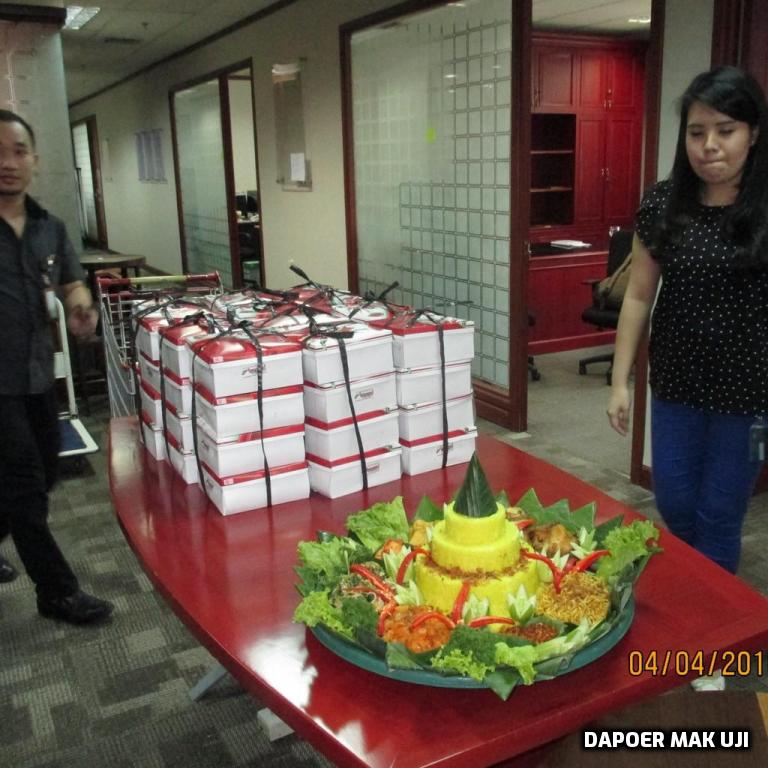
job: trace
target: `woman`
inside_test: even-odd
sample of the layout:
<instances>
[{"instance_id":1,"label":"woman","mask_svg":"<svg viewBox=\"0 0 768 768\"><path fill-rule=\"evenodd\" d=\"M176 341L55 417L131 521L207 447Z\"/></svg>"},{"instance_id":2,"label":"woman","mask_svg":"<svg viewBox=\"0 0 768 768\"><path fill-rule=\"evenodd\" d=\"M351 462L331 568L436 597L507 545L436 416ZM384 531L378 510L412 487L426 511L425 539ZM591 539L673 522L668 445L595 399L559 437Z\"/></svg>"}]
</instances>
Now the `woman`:
<instances>
[{"instance_id":1,"label":"woman","mask_svg":"<svg viewBox=\"0 0 768 768\"><path fill-rule=\"evenodd\" d=\"M628 378L661 279L661 287L653 316L650 346L651 415L653 479L657 506L670 531L734 574L738 568L743 518L761 465L750 439L758 436L760 418L768 412L768 109L762 89L750 75L734 67L721 67L697 76L683 95L677 149L670 178L653 186L646 194L637 215L631 275L618 324L611 396L607 411L611 424L621 435L627 435L630 401Z\"/></svg>"}]
</instances>

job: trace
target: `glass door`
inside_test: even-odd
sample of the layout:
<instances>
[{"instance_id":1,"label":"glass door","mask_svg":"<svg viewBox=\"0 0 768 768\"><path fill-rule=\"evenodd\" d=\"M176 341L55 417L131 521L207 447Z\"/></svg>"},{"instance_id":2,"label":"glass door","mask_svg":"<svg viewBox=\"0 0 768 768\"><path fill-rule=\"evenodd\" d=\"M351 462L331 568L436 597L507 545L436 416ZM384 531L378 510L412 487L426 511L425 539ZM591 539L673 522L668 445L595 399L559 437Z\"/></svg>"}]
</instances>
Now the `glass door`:
<instances>
[{"instance_id":1,"label":"glass door","mask_svg":"<svg viewBox=\"0 0 768 768\"><path fill-rule=\"evenodd\" d=\"M222 106L219 77L173 93L172 97L174 121L181 217L183 221L183 240L184 268L187 273L201 274L218 271L225 286L233 286L231 238L227 189L224 138L222 127Z\"/></svg>"},{"instance_id":2,"label":"glass door","mask_svg":"<svg viewBox=\"0 0 768 768\"><path fill-rule=\"evenodd\" d=\"M348 48L350 92L348 114L352 134L356 255L358 290L377 293L395 280L401 286L389 296L395 302L425 307L475 322L474 377L498 391L508 389L515 374L510 365L510 308L518 299L510 300L511 218L511 161L513 141L512 78L513 4L508 0L471 1L446 5L351 32Z\"/></svg>"}]
</instances>

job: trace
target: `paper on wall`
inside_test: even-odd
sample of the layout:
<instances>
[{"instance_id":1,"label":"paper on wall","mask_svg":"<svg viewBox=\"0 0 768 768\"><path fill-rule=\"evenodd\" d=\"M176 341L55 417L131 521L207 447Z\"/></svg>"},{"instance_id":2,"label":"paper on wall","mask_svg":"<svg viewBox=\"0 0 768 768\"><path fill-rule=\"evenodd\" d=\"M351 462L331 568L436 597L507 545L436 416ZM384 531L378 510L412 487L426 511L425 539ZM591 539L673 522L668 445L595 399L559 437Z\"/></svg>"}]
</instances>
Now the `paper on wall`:
<instances>
[{"instance_id":1,"label":"paper on wall","mask_svg":"<svg viewBox=\"0 0 768 768\"><path fill-rule=\"evenodd\" d=\"M305 153L290 153L291 181L296 182L306 182L306 172Z\"/></svg>"}]
</instances>

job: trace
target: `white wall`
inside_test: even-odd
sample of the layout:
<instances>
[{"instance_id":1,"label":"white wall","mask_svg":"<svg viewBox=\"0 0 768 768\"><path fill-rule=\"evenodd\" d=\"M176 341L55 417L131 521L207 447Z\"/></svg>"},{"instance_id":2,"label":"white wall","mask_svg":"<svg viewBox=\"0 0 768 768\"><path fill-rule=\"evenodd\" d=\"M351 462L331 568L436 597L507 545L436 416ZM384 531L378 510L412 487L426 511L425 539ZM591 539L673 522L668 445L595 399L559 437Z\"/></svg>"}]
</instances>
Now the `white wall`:
<instances>
[{"instance_id":1,"label":"white wall","mask_svg":"<svg viewBox=\"0 0 768 768\"><path fill-rule=\"evenodd\" d=\"M657 166L658 178L664 178L671 172L679 126L679 99L695 75L710 68L714 0L675 0L666 4L664 37L659 138L659 154ZM645 435L643 462L645 466L651 466L651 446L650 389L647 389Z\"/></svg>"},{"instance_id":2,"label":"white wall","mask_svg":"<svg viewBox=\"0 0 768 768\"><path fill-rule=\"evenodd\" d=\"M293 261L311 273L323 274L323 280L344 288L347 284L338 25L392 4L390 0L303 0L217 41L73 108L69 113L72 121L95 113L101 142L108 141L110 174L103 182L110 247L116 251L144 254L150 264L174 273L181 268L170 132L168 93L173 86L247 59L253 60L254 87L267 284L276 288L296 283L296 277L287 267ZM308 159L312 164L312 192L288 192L276 183L275 132L270 65L305 58L302 70ZM134 134L137 130L162 127L167 184L140 184L137 179Z\"/></svg>"},{"instance_id":3,"label":"white wall","mask_svg":"<svg viewBox=\"0 0 768 768\"><path fill-rule=\"evenodd\" d=\"M248 80L229 80L230 112L235 189L236 193L257 189L255 145L252 103L252 83Z\"/></svg>"}]
</instances>

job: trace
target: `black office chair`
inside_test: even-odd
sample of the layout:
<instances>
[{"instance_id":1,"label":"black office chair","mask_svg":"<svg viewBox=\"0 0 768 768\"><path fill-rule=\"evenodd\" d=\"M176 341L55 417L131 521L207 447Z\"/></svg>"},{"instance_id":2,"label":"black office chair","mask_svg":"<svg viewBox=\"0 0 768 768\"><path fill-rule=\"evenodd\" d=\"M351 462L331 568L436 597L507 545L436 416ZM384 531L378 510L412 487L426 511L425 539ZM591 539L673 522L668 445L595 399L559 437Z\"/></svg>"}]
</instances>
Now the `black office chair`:
<instances>
[{"instance_id":1,"label":"black office chair","mask_svg":"<svg viewBox=\"0 0 768 768\"><path fill-rule=\"evenodd\" d=\"M244 194L240 195L236 195L236 209L245 215L258 213L259 205L257 196L250 194Z\"/></svg>"},{"instance_id":2,"label":"black office chair","mask_svg":"<svg viewBox=\"0 0 768 768\"><path fill-rule=\"evenodd\" d=\"M582 312L581 318L585 322L596 326L600 329L616 329L621 306L614 303L607 304L599 289L601 279L589 280L592 290L592 304ZM631 251L634 231L630 229L619 229L612 234L609 243L607 267L607 277L612 276L622 264ZM609 367L606 373L606 381L609 386L612 380L613 352L580 359L578 365L579 374L584 376L587 372L587 366L594 363L608 363Z\"/></svg>"}]
</instances>

